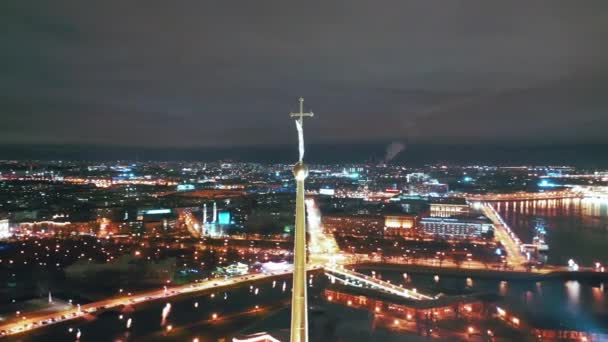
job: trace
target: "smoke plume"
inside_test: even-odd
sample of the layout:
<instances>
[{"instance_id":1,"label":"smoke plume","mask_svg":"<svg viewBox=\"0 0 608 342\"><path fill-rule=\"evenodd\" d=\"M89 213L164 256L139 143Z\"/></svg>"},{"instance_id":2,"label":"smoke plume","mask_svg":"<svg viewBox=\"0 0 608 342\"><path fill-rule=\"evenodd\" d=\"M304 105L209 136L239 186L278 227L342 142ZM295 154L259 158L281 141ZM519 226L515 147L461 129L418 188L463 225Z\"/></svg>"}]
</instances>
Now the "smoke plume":
<instances>
[{"instance_id":1,"label":"smoke plume","mask_svg":"<svg viewBox=\"0 0 608 342\"><path fill-rule=\"evenodd\" d=\"M384 162L387 163L394 159L394 158L406 148L406 144L402 142L398 141L393 142L387 146L385 155Z\"/></svg>"}]
</instances>

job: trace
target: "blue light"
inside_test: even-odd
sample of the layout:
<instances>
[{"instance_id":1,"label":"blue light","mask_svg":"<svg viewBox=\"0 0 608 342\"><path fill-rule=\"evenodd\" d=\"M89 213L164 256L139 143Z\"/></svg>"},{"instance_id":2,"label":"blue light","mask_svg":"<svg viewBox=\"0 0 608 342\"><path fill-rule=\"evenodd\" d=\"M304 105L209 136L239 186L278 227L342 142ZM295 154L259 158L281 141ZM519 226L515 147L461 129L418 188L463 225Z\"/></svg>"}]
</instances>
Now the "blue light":
<instances>
[{"instance_id":1,"label":"blue light","mask_svg":"<svg viewBox=\"0 0 608 342\"><path fill-rule=\"evenodd\" d=\"M160 214L167 214L171 213L171 209L151 209L145 211L145 214L151 215Z\"/></svg>"},{"instance_id":2,"label":"blue light","mask_svg":"<svg viewBox=\"0 0 608 342\"><path fill-rule=\"evenodd\" d=\"M500 248L497 248L495 252L495 254L499 256L502 255L502 252Z\"/></svg>"},{"instance_id":3,"label":"blue light","mask_svg":"<svg viewBox=\"0 0 608 342\"><path fill-rule=\"evenodd\" d=\"M560 185L556 184L555 184L551 182L546 179L542 179L538 184L539 187L556 187Z\"/></svg>"},{"instance_id":4,"label":"blue light","mask_svg":"<svg viewBox=\"0 0 608 342\"><path fill-rule=\"evenodd\" d=\"M195 188L193 184L180 184L178 185L177 186L177 191L187 191L194 190Z\"/></svg>"},{"instance_id":5,"label":"blue light","mask_svg":"<svg viewBox=\"0 0 608 342\"><path fill-rule=\"evenodd\" d=\"M463 182L472 182L473 180L473 178L469 176L465 176L463 180L465 181Z\"/></svg>"},{"instance_id":6,"label":"blue light","mask_svg":"<svg viewBox=\"0 0 608 342\"><path fill-rule=\"evenodd\" d=\"M226 225L230 224L231 219L230 221L231 216L229 212L219 212L218 215L218 220L220 225Z\"/></svg>"}]
</instances>

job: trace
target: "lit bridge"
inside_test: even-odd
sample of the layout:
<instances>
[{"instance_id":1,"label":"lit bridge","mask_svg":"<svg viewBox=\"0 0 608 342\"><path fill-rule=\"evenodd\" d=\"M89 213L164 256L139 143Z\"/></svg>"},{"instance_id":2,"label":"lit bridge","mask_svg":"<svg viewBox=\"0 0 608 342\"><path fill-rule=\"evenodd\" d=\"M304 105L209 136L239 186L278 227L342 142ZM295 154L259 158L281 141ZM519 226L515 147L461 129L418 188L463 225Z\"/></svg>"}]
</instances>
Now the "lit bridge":
<instances>
[{"instance_id":1,"label":"lit bridge","mask_svg":"<svg viewBox=\"0 0 608 342\"><path fill-rule=\"evenodd\" d=\"M345 284L352 286L369 288L371 289L388 293L409 299L418 300L432 300L437 298L431 296L419 293L415 289L413 290L407 289L379 279L339 267L327 265L323 267L326 274L333 280L337 280Z\"/></svg>"},{"instance_id":2,"label":"lit bridge","mask_svg":"<svg viewBox=\"0 0 608 342\"><path fill-rule=\"evenodd\" d=\"M585 194L579 191L566 190L564 191L530 192L521 192L501 194L466 194L464 197L469 201L489 202L496 201L509 201L532 200L542 200L576 198L584 198Z\"/></svg>"}]
</instances>

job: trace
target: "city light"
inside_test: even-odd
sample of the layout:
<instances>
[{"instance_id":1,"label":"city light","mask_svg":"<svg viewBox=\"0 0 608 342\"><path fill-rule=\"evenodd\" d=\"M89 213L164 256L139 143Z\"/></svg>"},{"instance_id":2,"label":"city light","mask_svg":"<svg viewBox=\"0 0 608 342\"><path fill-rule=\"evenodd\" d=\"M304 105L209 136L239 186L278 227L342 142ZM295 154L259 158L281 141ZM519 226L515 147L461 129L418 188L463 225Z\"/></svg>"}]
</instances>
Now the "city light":
<instances>
[{"instance_id":1,"label":"city light","mask_svg":"<svg viewBox=\"0 0 608 342\"><path fill-rule=\"evenodd\" d=\"M27 3L5 4L1 53L0 201L0 341L116 341L145 340L263 342L458 340L483 341L608 341L608 228L608 28L608 1L527 3L514 1L477 3L340 1L325 4L185 1L160 4L128 1Z\"/></svg>"},{"instance_id":2,"label":"city light","mask_svg":"<svg viewBox=\"0 0 608 342\"><path fill-rule=\"evenodd\" d=\"M406 333L427 313L437 321L447 320L454 316L453 307L439 307L426 313L411 307L396 309L395 303L370 300L374 294L388 294L411 301L428 301L441 303L440 298L453 295L437 293L437 285L422 284L413 289L411 273L385 271L381 264L387 263L395 267L425 266L431 269L430 277L432 284L440 284L444 270L484 270L498 275L513 271L537 277L554 272L582 270L604 272L600 254L597 261L581 263L586 258L575 256L562 266L541 264L539 244L525 243L508 224L515 224L504 214L506 205L510 211L514 201L522 201L515 210L521 212L554 204L546 198L563 196L564 203L583 203L570 197L582 194L571 190L531 193L464 195L459 200L409 195L394 183L398 177L368 193L353 213L340 206L351 197L331 178L333 173L316 167L308 176L318 182L331 179L332 196L319 198L317 189L310 189L305 200L308 241L308 267L311 272L305 278L309 291L327 291L324 284L355 290L362 288L370 292L370 296L359 297L333 291L322 294L327 302L372 312L386 319L384 323ZM23 311L17 305L12 319L0 324L0 330L12 335L66 321L124 307L129 308L117 316L122 329L132 330L131 310L147 310L137 303L165 300L160 314L162 330L169 333L175 325L171 322L172 304L165 301L181 301L180 295L197 292L216 303L217 293L223 293L221 302L238 306L238 296L227 295L241 284L257 302L243 308L244 313L254 314L262 312L281 296L290 296L287 280L293 270L290 238L283 228L290 223L279 224L280 230L269 235L248 234L244 212L250 212L251 208L234 198L227 199L209 198L194 206L173 207L164 203L131 210L119 209L114 214L102 208L94 226L77 227L66 209L52 215L53 221L40 220L21 223L7 222L12 235L6 243L11 249L0 243L0 265L7 267L35 265L61 271L78 262L97 267L119 266L123 257L127 264L149 269L150 274L159 274L154 289L144 288L135 278L130 280L128 289L113 285L114 295L96 302L81 304L69 299L65 311L58 306L57 313L46 314L43 324L36 312ZM507 312L508 304L497 308L496 315L505 323L522 331L530 328L530 323ZM276 217L286 216L276 207L281 200L279 194L266 193L257 204ZM413 202L431 207L430 211L413 214L375 209L387 205L409 209ZM580 301L583 284L569 281L566 285L568 301ZM477 317L479 305L454 299L467 317ZM151 268L164 262L175 257L175 271L161 270L153 273ZM368 187L375 183L368 169L357 171ZM460 287L476 292L472 277L463 277ZM48 305L61 305L62 299L53 295L48 291ZM484 223L469 223L458 215L476 213L470 218ZM496 291L504 296L507 291L506 282L501 282ZM368 265L369 273L356 271L359 263ZM478 330L472 324L464 329L470 334L479 334ZM423 188L443 184L426 179ZM485 236L478 235L486 225L493 234ZM208 313L211 322L219 320L219 313ZM593 290L594 298L602 295L601 286ZM541 234L551 234L553 227L548 224ZM319 273L326 274L327 283L319 282ZM205 212L209 203L217 214ZM200 310L198 300L187 303ZM224 233L219 225L231 226ZM437 238L443 242L441 249L437 248ZM508 290L516 295L520 289L514 288ZM434 334L440 336L442 331L434 328ZM125 225L131 219L134 229ZM181 195L192 197L197 191ZM281 173L288 174L289 164ZM114 189L110 183L105 189ZM469 323L477 324L476 318Z\"/></svg>"}]
</instances>

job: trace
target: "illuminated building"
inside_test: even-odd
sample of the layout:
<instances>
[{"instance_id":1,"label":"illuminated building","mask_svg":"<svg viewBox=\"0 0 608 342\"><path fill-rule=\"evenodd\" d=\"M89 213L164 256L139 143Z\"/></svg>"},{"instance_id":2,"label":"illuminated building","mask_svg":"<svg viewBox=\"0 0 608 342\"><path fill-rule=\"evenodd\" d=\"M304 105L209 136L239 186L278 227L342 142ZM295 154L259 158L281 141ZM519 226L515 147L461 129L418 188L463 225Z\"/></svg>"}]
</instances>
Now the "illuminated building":
<instances>
[{"instance_id":1,"label":"illuminated building","mask_svg":"<svg viewBox=\"0 0 608 342\"><path fill-rule=\"evenodd\" d=\"M416 234L417 217L416 215L401 214L397 215L386 215L384 218L384 223L385 235L389 235L410 236Z\"/></svg>"},{"instance_id":2,"label":"illuminated building","mask_svg":"<svg viewBox=\"0 0 608 342\"><path fill-rule=\"evenodd\" d=\"M137 211L137 216L136 216L138 221L143 221L143 220L148 218L157 216L160 217L160 216L172 214L172 210L170 209L160 208L158 209L141 209Z\"/></svg>"},{"instance_id":3,"label":"illuminated building","mask_svg":"<svg viewBox=\"0 0 608 342\"><path fill-rule=\"evenodd\" d=\"M138 210L137 215L137 221L143 222L143 226L144 230L149 231L154 231L157 229L168 230L172 230L175 228L177 221L177 216L175 212L171 209L160 208L158 209L152 209Z\"/></svg>"},{"instance_id":4,"label":"illuminated building","mask_svg":"<svg viewBox=\"0 0 608 342\"><path fill-rule=\"evenodd\" d=\"M449 193L449 188L447 184L443 183L439 183L438 181L435 180L427 182L412 184L409 187L409 192L413 194L418 194L436 196L445 196Z\"/></svg>"},{"instance_id":5,"label":"illuminated building","mask_svg":"<svg viewBox=\"0 0 608 342\"><path fill-rule=\"evenodd\" d=\"M457 239L478 238L494 230L494 226L490 220L484 216L480 216L478 217L455 217L451 218L441 217L425 217L421 219L419 224L421 232L427 235L439 236L447 238Z\"/></svg>"},{"instance_id":6,"label":"illuminated building","mask_svg":"<svg viewBox=\"0 0 608 342\"><path fill-rule=\"evenodd\" d=\"M74 233L91 234L93 231L93 225L89 222L67 222L45 221L35 221L31 222L20 222L13 232L14 235L28 235L33 233L40 234L66 234L76 232ZM115 230L114 226L111 230Z\"/></svg>"},{"instance_id":7,"label":"illuminated building","mask_svg":"<svg viewBox=\"0 0 608 342\"><path fill-rule=\"evenodd\" d=\"M293 264L291 264L285 261L276 262L270 261L262 263L261 268L262 272L266 273L283 272L293 269Z\"/></svg>"},{"instance_id":8,"label":"illuminated building","mask_svg":"<svg viewBox=\"0 0 608 342\"><path fill-rule=\"evenodd\" d=\"M7 238L11 236L9 226L9 220L7 219L3 219L1 220L0 221L0 239L5 238Z\"/></svg>"},{"instance_id":9,"label":"illuminated building","mask_svg":"<svg viewBox=\"0 0 608 342\"><path fill-rule=\"evenodd\" d=\"M434 300L424 300L420 301L408 299L393 295L368 289L334 284L329 288L324 290L324 298L328 301L341 304L356 309L366 309L375 314L386 316L404 318L408 321L417 323L429 317L439 320L450 320L461 316L476 317L480 317L488 305L484 301L495 299L489 296L481 295L444 296Z\"/></svg>"},{"instance_id":10,"label":"illuminated building","mask_svg":"<svg viewBox=\"0 0 608 342\"><path fill-rule=\"evenodd\" d=\"M218 213L218 223L221 225L227 225L231 224L231 217L230 212L223 211Z\"/></svg>"},{"instance_id":11,"label":"illuminated building","mask_svg":"<svg viewBox=\"0 0 608 342\"><path fill-rule=\"evenodd\" d=\"M415 184L423 183L429 180L430 176L424 173L416 172L418 173L410 173L406 175L406 179L408 183L417 183Z\"/></svg>"},{"instance_id":12,"label":"illuminated building","mask_svg":"<svg viewBox=\"0 0 608 342\"><path fill-rule=\"evenodd\" d=\"M469 206L464 198L434 198L430 205L430 217L449 217L465 215L469 213Z\"/></svg>"},{"instance_id":13,"label":"illuminated building","mask_svg":"<svg viewBox=\"0 0 608 342\"><path fill-rule=\"evenodd\" d=\"M235 264L233 264L226 267L225 270L226 273L231 276L238 275L242 275L247 274L249 270L249 266L247 264L243 264L243 263L238 262Z\"/></svg>"},{"instance_id":14,"label":"illuminated building","mask_svg":"<svg viewBox=\"0 0 608 342\"><path fill-rule=\"evenodd\" d=\"M334 196L335 194L335 190L330 188L323 188L319 189L319 195Z\"/></svg>"},{"instance_id":15,"label":"illuminated building","mask_svg":"<svg viewBox=\"0 0 608 342\"><path fill-rule=\"evenodd\" d=\"M176 190L179 191L191 191L195 189L194 185L192 184L178 184Z\"/></svg>"}]
</instances>

